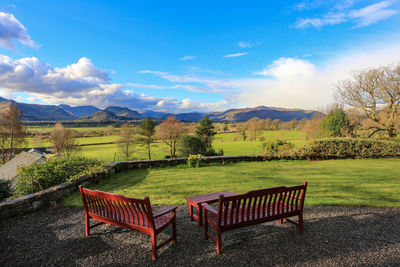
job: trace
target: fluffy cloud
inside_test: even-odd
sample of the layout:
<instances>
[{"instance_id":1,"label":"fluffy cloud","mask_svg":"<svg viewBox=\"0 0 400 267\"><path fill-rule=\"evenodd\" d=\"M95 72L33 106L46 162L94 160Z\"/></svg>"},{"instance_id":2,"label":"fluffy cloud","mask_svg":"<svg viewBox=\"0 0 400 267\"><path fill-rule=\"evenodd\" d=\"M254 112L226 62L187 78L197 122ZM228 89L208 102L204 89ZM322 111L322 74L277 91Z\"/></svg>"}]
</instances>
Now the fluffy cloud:
<instances>
[{"instance_id":1,"label":"fluffy cloud","mask_svg":"<svg viewBox=\"0 0 400 267\"><path fill-rule=\"evenodd\" d=\"M218 107L225 103L209 103L181 101L169 98L147 96L143 94L139 94L128 88L129 87L158 88L156 89L173 88L180 88L186 90L199 92L208 90L199 86L180 84L166 86L133 84L124 84L112 83L108 71L97 68L90 59L84 57L74 63L62 68L57 68L45 63L34 57L14 60L7 56L0 55L0 92L2 96L20 101L34 101L40 99L43 103L56 104L66 103L73 105L93 105L103 108L110 105L117 105L126 106L135 109L150 109L171 112L186 112L196 110L206 111L207 108ZM194 80L188 76L187 78L162 72L147 71L150 73L156 74L175 81L189 81ZM28 95L24 100L15 93L27 93Z\"/></svg>"},{"instance_id":2,"label":"fluffy cloud","mask_svg":"<svg viewBox=\"0 0 400 267\"><path fill-rule=\"evenodd\" d=\"M277 106L297 108L316 108L333 103L335 101L333 97L335 89L335 85L338 81L349 78L351 70L375 67L400 62L400 42L389 45L384 45L357 51L351 50L339 55L335 55L331 58L323 62L318 64L305 60L293 58L281 58L276 60L262 71L254 73L261 78L248 79L232 81L231 86L237 87L242 89L241 93L232 96L231 101L240 101L247 105L254 106L258 105Z\"/></svg>"},{"instance_id":3,"label":"fluffy cloud","mask_svg":"<svg viewBox=\"0 0 400 267\"><path fill-rule=\"evenodd\" d=\"M0 46L9 49L15 49L15 42L17 41L24 45L31 47L36 47L36 45L29 35L28 36L27 30L22 23L15 18L14 15L8 13L0 12Z\"/></svg>"},{"instance_id":4,"label":"fluffy cloud","mask_svg":"<svg viewBox=\"0 0 400 267\"><path fill-rule=\"evenodd\" d=\"M312 27L319 28L323 27L323 26L339 24L345 22L351 22L355 23L355 27L364 27L373 24L397 14L399 12L392 8L393 2L391 1L382 1L378 3L363 7L359 9L350 9L353 5L355 1L348 1L346 2L337 4L329 12L325 14L320 17L314 18L302 18L298 19L294 26L301 29ZM304 8L301 9L306 9L307 6L304 2L299 5Z\"/></svg>"}]
</instances>

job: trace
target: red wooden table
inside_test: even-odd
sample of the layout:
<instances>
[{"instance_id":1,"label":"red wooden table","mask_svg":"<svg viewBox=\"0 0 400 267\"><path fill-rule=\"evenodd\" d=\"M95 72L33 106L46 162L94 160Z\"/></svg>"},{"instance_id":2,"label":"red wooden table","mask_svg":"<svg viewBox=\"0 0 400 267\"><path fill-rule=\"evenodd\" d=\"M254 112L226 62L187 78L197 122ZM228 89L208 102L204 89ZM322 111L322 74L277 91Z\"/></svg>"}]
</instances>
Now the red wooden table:
<instances>
[{"instance_id":1,"label":"red wooden table","mask_svg":"<svg viewBox=\"0 0 400 267\"><path fill-rule=\"evenodd\" d=\"M189 197L185 198L187 202L189 205L189 209L190 219L191 221L195 220L198 221L198 225L201 226L203 225L203 220L201 204L206 203L211 204L209 203L217 202L219 199L219 195L223 195L226 197L238 195L239 194L229 191L219 191L221 192L217 192L208 194ZM198 209L197 210L197 216L193 211L194 208Z\"/></svg>"}]
</instances>

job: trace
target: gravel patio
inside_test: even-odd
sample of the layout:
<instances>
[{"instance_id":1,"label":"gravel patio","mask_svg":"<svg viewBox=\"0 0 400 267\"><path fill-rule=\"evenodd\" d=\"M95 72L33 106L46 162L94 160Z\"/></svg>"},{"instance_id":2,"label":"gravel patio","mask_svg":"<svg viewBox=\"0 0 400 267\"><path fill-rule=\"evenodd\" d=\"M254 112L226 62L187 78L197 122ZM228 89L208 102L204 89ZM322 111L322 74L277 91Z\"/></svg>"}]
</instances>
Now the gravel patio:
<instances>
[{"instance_id":1,"label":"gravel patio","mask_svg":"<svg viewBox=\"0 0 400 267\"><path fill-rule=\"evenodd\" d=\"M400 264L400 209L361 207L339 207L333 206L305 207L305 235L298 235L295 226L288 224L269 223L223 233L222 255L216 255L216 246L212 241L203 239L203 229L198 227L196 223L189 221L187 206L180 206L177 214L178 244L166 246L159 251L159 257L155 262L151 258L151 242L148 236L117 227L105 225L93 229L90 237L84 237L84 217L83 208L69 208L61 207L45 210L22 217L9 219L0 223L0 266L67 266L72 265L95 266L131 266L135 265L186 266L251 266L320 266L335 265L348 266L367 265L395 266Z\"/></svg>"}]
</instances>

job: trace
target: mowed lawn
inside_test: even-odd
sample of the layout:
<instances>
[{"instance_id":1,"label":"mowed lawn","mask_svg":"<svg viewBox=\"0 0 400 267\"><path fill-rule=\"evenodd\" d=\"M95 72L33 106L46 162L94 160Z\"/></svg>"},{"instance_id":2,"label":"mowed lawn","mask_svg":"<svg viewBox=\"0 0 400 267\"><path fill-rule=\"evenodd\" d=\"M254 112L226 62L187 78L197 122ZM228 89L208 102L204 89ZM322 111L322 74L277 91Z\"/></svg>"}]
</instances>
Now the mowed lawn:
<instances>
[{"instance_id":1,"label":"mowed lawn","mask_svg":"<svg viewBox=\"0 0 400 267\"><path fill-rule=\"evenodd\" d=\"M89 188L121 194L131 197L141 197L149 196L152 203L165 205L186 203L184 197L225 190L229 190L239 193L243 193L252 190L283 185L287 186L300 184L304 181L308 181L309 185L306 200L306 205L341 205L395 207L400 207L400 159L362 159L358 160L299 161L244 162L233 164L219 165L215 164L191 169L183 165L167 168L145 169L124 171L102 181L101 185L93 185ZM82 206L79 193L75 193L64 199L64 204L68 206Z\"/></svg>"}]
</instances>

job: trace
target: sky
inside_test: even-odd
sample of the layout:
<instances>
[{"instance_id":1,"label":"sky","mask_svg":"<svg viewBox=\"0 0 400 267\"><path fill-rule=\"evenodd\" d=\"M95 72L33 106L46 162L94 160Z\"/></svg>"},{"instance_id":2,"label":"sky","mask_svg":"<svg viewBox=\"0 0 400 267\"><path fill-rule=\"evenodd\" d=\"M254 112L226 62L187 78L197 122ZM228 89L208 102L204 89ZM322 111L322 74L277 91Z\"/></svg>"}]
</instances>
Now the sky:
<instances>
[{"instance_id":1,"label":"sky","mask_svg":"<svg viewBox=\"0 0 400 267\"><path fill-rule=\"evenodd\" d=\"M294 1L177 1L86 1L82 0L54 1L6 1L0 1L0 96L20 102L46 104L92 105L102 108L112 105L127 107L136 110L152 110L176 113L220 111L232 108L263 106L292 108L315 109L334 103L335 84L342 80L351 78L350 71L400 63L400 0L369 1L355 0L332 1L326 0Z\"/></svg>"}]
</instances>

